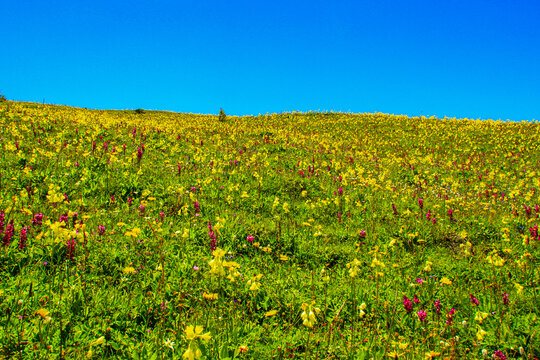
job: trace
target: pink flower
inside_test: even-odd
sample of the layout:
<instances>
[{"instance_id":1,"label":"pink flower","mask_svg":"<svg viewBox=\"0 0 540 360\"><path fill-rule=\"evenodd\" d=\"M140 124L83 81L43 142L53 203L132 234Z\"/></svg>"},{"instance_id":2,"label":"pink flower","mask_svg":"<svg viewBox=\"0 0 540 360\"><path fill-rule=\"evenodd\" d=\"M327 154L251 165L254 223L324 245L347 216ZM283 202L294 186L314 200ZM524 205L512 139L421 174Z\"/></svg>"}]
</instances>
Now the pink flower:
<instances>
[{"instance_id":1,"label":"pink flower","mask_svg":"<svg viewBox=\"0 0 540 360\"><path fill-rule=\"evenodd\" d=\"M27 236L28 227L24 227L21 231L20 236L20 241L18 247L18 248L22 250L26 248Z\"/></svg>"},{"instance_id":2,"label":"pink flower","mask_svg":"<svg viewBox=\"0 0 540 360\"><path fill-rule=\"evenodd\" d=\"M67 245L66 243L67 249L66 256L68 260L72 260L74 258L75 254L75 246L76 244L72 237L71 239L67 241Z\"/></svg>"},{"instance_id":3,"label":"pink flower","mask_svg":"<svg viewBox=\"0 0 540 360\"><path fill-rule=\"evenodd\" d=\"M436 309L437 314L439 314L441 310L441 303L439 299L438 299L434 302L434 306Z\"/></svg>"},{"instance_id":4,"label":"pink flower","mask_svg":"<svg viewBox=\"0 0 540 360\"><path fill-rule=\"evenodd\" d=\"M509 295L505 292L503 294L503 304L505 305L509 305L510 301L509 299Z\"/></svg>"},{"instance_id":5,"label":"pink flower","mask_svg":"<svg viewBox=\"0 0 540 360\"><path fill-rule=\"evenodd\" d=\"M9 246L9 245L14 234L14 223L12 219L7 226L7 227L4 234L3 245L4 247Z\"/></svg>"},{"instance_id":6,"label":"pink flower","mask_svg":"<svg viewBox=\"0 0 540 360\"><path fill-rule=\"evenodd\" d=\"M32 225L42 225L43 216L45 216L41 213L38 213L34 215L34 219L32 221Z\"/></svg>"},{"instance_id":7,"label":"pink flower","mask_svg":"<svg viewBox=\"0 0 540 360\"><path fill-rule=\"evenodd\" d=\"M421 310L417 312L418 317L420 321L424 322L427 321L427 312L425 310Z\"/></svg>"},{"instance_id":8,"label":"pink flower","mask_svg":"<svg viewBox=\"0 0 540 360\"><path fill-rule=\"evenodd\" d=\"M209 235L210 243L210 247L212 253L217 247L217 238L216 234L213 230L213 228L210 222L211 221L209 221L207 226L209 230L208 235Z\"/></svg>"},{"instance_id":9,"label":"pink flower","mask_svg":"<svg viewBox=\"0 0 540 360\"><path fill-rule=\"evenodd\" d=\"M448 313L447 316L447 320L444 322L448 325L452 325L453 324L454 316L456 309L452 308Z\"/></svg>"},{"instance_id":10,"label":"pink flower","mask_svg":"<svg viewBox=\"0 0 540 360\"><path fill-rule=\"evenodd\" d=\"M416 281L418 284L421 284L426 281L420 278L417 278Z\"/></svg>"},{"instance_id":11,"label":"pink flower","mask_svg":"<svg viewBox=\"0 0 540 360\"><path fill-rule=\"evenodd\" d=\"M413 308L413 305L411 301L405 296L403 298L403 303L404 307L407 312L408 313L412 312Z\"/></svg>"}]
</instances>

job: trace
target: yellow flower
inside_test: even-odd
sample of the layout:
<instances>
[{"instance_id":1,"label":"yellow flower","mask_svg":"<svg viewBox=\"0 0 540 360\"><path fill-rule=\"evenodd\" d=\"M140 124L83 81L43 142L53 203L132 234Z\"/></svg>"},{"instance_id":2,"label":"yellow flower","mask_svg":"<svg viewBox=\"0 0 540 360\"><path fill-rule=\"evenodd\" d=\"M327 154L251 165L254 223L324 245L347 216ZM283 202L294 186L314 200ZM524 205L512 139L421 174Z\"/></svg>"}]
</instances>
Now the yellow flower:
<instances>
[{"instance_id":1,"label":"yellow flower","mask_svg":"<svg viewBox=\"0 0 540 360\"><path fill-rule=\"evenodd\" d=\"M182 357L188 359L188 360L192 360L200 358L202 355L202 354L196 343L192 342L188 345L188 348L185 352Z\"/></svg>"},{"instance_id":2,"label":"yellow flower","mask_svg":"<svg viewBox=\"0 0 540 360\"><path fill-rule=\"evenodd\" d=\"M450 285L452 284L452 281L446 277L445 277L441 279L441 284Z\"/></svg>"},{"instance_id":3,"label":"yellow flower","mask_svg":"<svg viewBox=\"0 0 540 360\"><path fill-rule=\"evenodd\" d=\"M406 353L403 353L399 354L399 353L395 351L390 351L392 352L389 352L387 356L391 358L392 359L397 359L405 354Z\"/></svg>"},{"instance_id":4,"label":"yellow flower","mask_svg":"<svg viewBox=\"0 0 540 360\"><path fill-rule=\"evenodd\" d=\"M303 325L310 328L316 323L316 315L319 314L321 310L318 308L314 307L315 303L313 300L312 303L309 305L305 303L302 304L302 308L303 312L302 311L301 317L303 320Z\"/></svg>"},{"instance_id":5,"label":"yellow flower","mask_svg":"<svg viewBox=\"0 0 540 360\"><path fill-rule=\"evenodd\" d=\"M188 325L185 330L186 339L189 340L194 340L198 338L200 338L204 340L208 340L211 339L210 333L202 334L203 328L202 326L198 325L194 327L193 325Z\"/></svg>"},{"instance_id":6,"label":"yellow flower","mask_svg":"<svg viewBox=\"0 0 540 360\"><path fill-rule=\"evenodd\" d=\"M49 311L43 308L40 309L34 313L39 316L43 319L46 319L49 313Z\"/></svg>"},{"instance_id":7,"label":"yellow flower","mask_svg":"<svg viewBox=\"0 0 540 360\"><path fill-rule=\"evenodd\" d=\"M358 266L359 266L362 264L356 257L353 261L347 264L347 268L349 268L349 275L353 278L357 275L359 270Z\"/></svg>"},{"instance_id":8,"label":"yellow flower","mask_svg":"<svg viewBox=\"0 0 540 360\"><path fill-rule=\"evenodd\" d=\"M271 310L265 313L265 317L271 317L278 313L278 311L276 310Z\"/></svg>"},{"instance_id":9,"label":"yellow flower","mask_svg":"<svg viewBox=\"0 0 540 360\"><path fill-rule=\"evenodd\" d=\"M478 312L477 312L475 317L475 321L476 321L482 324L483 320L487 318L489 314L488 313Z\"/></svg>"},{"instance_id":10,"label":"yellow flower","mask_svg":"<svg viewBox=\"0 0 540 360\"><path fill-rule=\"evenodd\" d=\"M430 261L428 261L427 260L426 265L424 269L424 272L428 272L432 271L431 265L432 267L433 263Z\"/></svg>"},{"instance_id":11,"label":"yellow flower","mask_svg":"<svg viewBox=\"0 0 540 360\"><path fill-rule=\"evenodd\" d=\"M488 333L479 327L479 330L476 335L478 341L482 341L484 338Z\"/></svg>"},{"instance_id":12,"label":"yellow flower","mask_svg":"<svg viewBox=\"0 0 540 360\"><path fill-rule=\"evenodd\" d=\"M252 291L256 291L260 289L260 283L254 282L253 282L250 287L249 290Z\"/></svg>"},{"instance_id":13,"label":"yellow flower","mask_svg":"<svg viewBox=\"0 0 540 360\"><path fill-rule=\"evenodd\" d=\"M211 274L215 274L219 276L223 276L225 275L224 264L223 258L226 253L225 251L219 248L218 248L211 253L214 257L212 260L207 263L211 266L210 272Z\"/></svg>"},{"instance_id":14,"label":"yellow flower","mask_svg":"<svg viewBox=\"0 0 540 360\"><path fill-rule=\"evenodd\" d=\"M123 269L123 273L126 274L135 274L136 272L136 271L132 266L128 266Z\"/></svg>"},{"instance_id":15,"label":"yellow flower","mask_svg":"<svg viewBox=\"0 0 540 360\"><path fill-rule=\"evenodd\" d=\"M440 353L435 352L433 351L428 352L430 353L425 353L425 360L429 360L434 358L442 354Z\"/></svg>"},{"instance_id":16,"label":"yellow flower","mask_svg":"<svg viewBox=\"0 0 540 360\"><path fill-rule=\"evenodd\" d=\"M216 293L204 293L203 296L204 299L212 301L213 300L217 300L218 296L218 294Z\"/></svg>"}]
</instances>

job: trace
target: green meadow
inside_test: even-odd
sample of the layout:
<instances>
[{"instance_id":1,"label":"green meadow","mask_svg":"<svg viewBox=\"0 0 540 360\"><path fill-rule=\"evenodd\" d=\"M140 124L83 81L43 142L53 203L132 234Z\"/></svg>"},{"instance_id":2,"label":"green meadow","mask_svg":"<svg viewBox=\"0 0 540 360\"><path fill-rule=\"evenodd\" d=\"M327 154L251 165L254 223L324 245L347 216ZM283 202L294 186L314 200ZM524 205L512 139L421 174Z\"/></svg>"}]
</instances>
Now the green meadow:
<instances>
[{"instance_id":1,"label":"green meadow","mask_svg":"<svg viewBox=\"0 0 540 360\"><path fill-rule=\"evenodd\" d=\"M0 107L0 359L376 359L536 359L540 357L539 247L540 241L540 123L397 116L379 113L288 113L241 117L188 114L146 110L106 111L31 103L4 101Z\"/></svg>"}]
</instances>

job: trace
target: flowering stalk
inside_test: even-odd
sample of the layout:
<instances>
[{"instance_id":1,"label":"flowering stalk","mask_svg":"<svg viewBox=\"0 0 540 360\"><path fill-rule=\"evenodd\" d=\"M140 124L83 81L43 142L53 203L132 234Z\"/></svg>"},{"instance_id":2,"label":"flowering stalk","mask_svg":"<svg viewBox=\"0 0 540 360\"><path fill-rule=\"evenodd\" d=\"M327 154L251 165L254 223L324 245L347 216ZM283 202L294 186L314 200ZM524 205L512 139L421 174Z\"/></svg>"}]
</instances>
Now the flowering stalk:
<instances>
[{"instance_id":1,"label":"flowering stalk","mask_svg":"<svg viewBox=\"0 0 540 360\"><path fill-rule=\"evenodd\" d=\"M20 250L24 250L26 248L27 238L28 227L24 227L21 231L20 235L20 239L18 247Z\"/></svg>"}]
</instances>

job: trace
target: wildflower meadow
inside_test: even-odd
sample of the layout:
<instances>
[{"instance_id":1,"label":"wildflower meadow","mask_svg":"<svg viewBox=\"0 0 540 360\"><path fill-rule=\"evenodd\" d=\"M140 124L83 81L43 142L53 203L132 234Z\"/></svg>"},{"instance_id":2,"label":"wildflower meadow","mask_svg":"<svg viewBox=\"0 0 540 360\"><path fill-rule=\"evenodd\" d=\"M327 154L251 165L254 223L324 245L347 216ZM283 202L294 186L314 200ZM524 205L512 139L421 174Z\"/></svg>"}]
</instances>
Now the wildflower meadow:
<instances>
[{"instance_id":1,"label":"wildflower meadow","mask_svg":"<svg viewBox=\"0 0 540 360\"><path fill-rule=\"evenodd\" d=\"M396 116L384 114L288 113L253 116L200 115L155 111L107 111L7 101L0 103L0 358L13 359L446 359L536 359L540 358L539 234L540 214L540 123Z\"/></svg>"}]
</instances>

